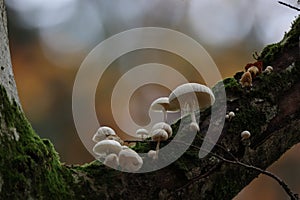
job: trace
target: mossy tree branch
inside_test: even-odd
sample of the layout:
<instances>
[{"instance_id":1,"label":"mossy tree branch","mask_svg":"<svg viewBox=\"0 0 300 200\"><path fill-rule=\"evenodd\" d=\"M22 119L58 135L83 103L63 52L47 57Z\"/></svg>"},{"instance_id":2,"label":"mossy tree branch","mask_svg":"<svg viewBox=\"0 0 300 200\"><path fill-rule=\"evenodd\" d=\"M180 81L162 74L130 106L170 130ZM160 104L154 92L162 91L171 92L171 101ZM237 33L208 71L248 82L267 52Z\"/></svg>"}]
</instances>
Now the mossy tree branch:
<instances>
[{"instance_id":1,"label":"mossy tree branch","mask_svg":"<svg viewBox=\"0 0 300 200\"><path fill-rule=\"evenodd\" d=\"M60 163L57 155L50 141L41 139L35 134L20 108L16 94L16 88L13 92L0 81L0 123L0 199L150 199L231 199L242 189L258 176L259 171L241 167L242 166L227 163L211 155L199 160L197 150L191 148L178 160L167 167L155 172L140 174L125 173L107 168L97 161L81 166L67 166ZM227 106L230 111L240 108L232 120L226 122L218 145L227 148L241 163L249 163L264 170L273 163L285 152L300 141L300 71L299 50L300 18L298 18L280 43L267 46L262 52L258 59L263 61L264 66L272 65L275 71L268 75L263 73L255 79L251 90L245 89L239 85L237 80L240 75L223 80L227 96ZM200 146L209 123L211 111L207 110L201 114L201 131L195 139L193 145ZM136 151L147 151L154 148L155 144L151 143L137 143ZM251 138L245 142L241 142L240 133L247 128L252 134ZM227 154L222 149L215 147L213 153L227 159ZM2 52L1 61L9 55L8 50ZM178 122L172 125L174 132L178 131ZM7 25L2 13L0 23ZM3 0L0 0L0 7L4 13ZM216 94L220 84L215 87ZM187 183L198 178L191 184ZM182 122L188 124L185 118Z\"/></svg>"}]
</instances>

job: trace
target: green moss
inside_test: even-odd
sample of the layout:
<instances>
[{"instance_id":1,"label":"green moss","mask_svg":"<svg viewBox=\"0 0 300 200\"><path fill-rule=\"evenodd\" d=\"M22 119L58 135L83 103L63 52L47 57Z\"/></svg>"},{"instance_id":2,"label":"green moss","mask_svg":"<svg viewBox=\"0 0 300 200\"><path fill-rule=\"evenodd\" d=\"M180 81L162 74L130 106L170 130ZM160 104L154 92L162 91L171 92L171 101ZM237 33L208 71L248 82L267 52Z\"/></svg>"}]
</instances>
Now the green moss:
<instances>
[{"instance_id":1,"label":"green moss","mask_svg":"<svg viewBox=\"0 0 300 200\"><path fill-rule=\"evenodd\" d=\"M261 54L258 59L263 61L264 66L270 65L281 52L285 49L291 49L296 48L298 47L300 31L300 17L298 17L292 24L291 31L285 34L284 38L279 42L274 44L269 45L264 48Z\"/></svg>"},{"instance_id":2,"label":"green moss","mask_svg":"<svg viewBox=\"0 0 300 200\"><path fill-rule=\"evenodd\" d=\"M41 140L36 134L18 106L15 102L11 103L4 88L0 85L0 113L2 114L0 119L2 125L1 130L2 136L0 140L0 173L4 183L1 188L0 199L27 199L31 198L38 199L47 199L51 197L53 199L60 199L71 198L71 193L64 180L63 174L65 174L63 169L60 165L58 156L50 142L46 140ZM13 137L12 133L8 131L11 128L15 128L18 135L20 136L18 141Z\"/></svg>"}]
</instances>

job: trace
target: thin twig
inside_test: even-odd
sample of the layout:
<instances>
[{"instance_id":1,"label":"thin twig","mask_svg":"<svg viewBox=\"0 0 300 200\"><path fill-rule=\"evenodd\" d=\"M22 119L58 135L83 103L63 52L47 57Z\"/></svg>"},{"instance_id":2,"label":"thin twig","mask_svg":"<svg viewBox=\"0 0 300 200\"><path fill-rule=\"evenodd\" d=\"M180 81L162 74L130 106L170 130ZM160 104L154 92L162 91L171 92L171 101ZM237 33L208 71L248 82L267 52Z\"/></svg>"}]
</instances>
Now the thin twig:
<instances>
[{"instance_id":1,"label":"thin twig","mask_svg":"<svg viewBox=\"0 0 300 200\"><path fill-rule=\"evenodd\" d=\"M296 9L294 10L300 11L300 9L296 7L289 4L285 3L281 1L278 1L278 3L288 7L292 9Z\"/></svg>"},{"instance_id":2,"label":"thin twig","mask_svg":"<svg viewBox=\"0 0 300 200\"><path fill-rule=\"evenodd\" d=\"M293 193L286 183L284 181L274 174L270 172L257 167L240 162L235 156L224 147L222 145L216 144L215 145L231 156L233 160L230 160L225 158L221 156L201 148L197 146L192 144L188 144L182 141L172 140L173 141L182 144L190 146L199 150L203 150L209 153L213 156L221 160L222 161L227 163L239 165L244 167L250 169L257 171L272 178L282 186L282 187L291 199L292 200L299 200L299 198L298 194ZM176 190L176 191L181 190L186 187L195 182L207 176L211 173L212 170L209 170L208 172L202 175L197 176L193 178L186 184ZM136 142L146 142L148 143L153 141L147 141L143 140L145 141L133 141ZM128 142L134 142L132 141L125 141Z\"/></svg>"},{"instance_id":3,"label":"thin twig","mask_svg":"<svg viewBox=\"0 0 300 200\"><path fill-rule=\"evenodd\" d=\"M234 160L230 160L216 154L208 151L204 149L201 150L203 150L209 153L213 156L221 160L222 161L227 163L239 165L244 167L250 169L257 171L272 178L282 186L282 187L291 199L292 200L299 200L299 198L298 194L293 193L289 187L284 181L274 174L270 172L254 166L246 164L241 162L236 158L231 153L227 151L232 156ZM190 146L199 150L202 148L199 147L194 145L190 145ZM183 144L185 143L181 141L180 141L174 141ZM225 150L227 149L223 148L221 148ZM196 181L195 179L194 183ZM219 147L221 146L220 144ZM188 145L187 143L186 145Z\"/></svg>"}]
</instances>

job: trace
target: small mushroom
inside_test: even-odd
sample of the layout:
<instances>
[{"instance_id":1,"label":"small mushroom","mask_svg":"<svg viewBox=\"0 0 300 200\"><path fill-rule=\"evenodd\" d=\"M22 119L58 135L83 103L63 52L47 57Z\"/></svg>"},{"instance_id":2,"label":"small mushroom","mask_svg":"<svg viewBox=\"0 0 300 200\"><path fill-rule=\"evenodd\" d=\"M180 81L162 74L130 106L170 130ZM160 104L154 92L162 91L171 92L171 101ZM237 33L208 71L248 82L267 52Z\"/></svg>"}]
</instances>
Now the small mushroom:
<instances>
[{"instance_id":1,"label":"small mushroom","mask_svg":"<svg viewBox=\"0 0 300 200\"><path fill-rule=\"evenodd\" d=\"M154 158L155 159L159 158L158 157L160 142L160 141L164 141L168 139L168 134L165 130L161 129L157 129L153 131L152 134L152 140L157 142L156 150L156 154Z\"/></svg>"},{"instance_id":2,"label":"small mushroom","mask_svg":"<svg viewBox=\"0 0 300 200\"><path fill-rule=\"evenodd\" d=\"M136 132L136 135L140 136L142 140L144 140L149 134L147 130L142 128L140 130L139 128ZM145 135L146 137L144 137Z\"/></svg>"},{"instance_id":3,"label":"small mushroom","mask_svg":"<svg viewBox=\"0 0 300 200\"><path fill-rule=\"evenodd\" d=\"M228 113L229 119L230 121L234 116L235 118L235 113L232 111Z\"/></svg>"},{"instance_id":4,"label":"small mushroom","mask_svg":"<svg viewBox=\"0 0 300 200\"><path fill-rule=\"evenodd\" d=\"M259 73L260 75L260 70L255 66L251 66L250 69L249 67L247 71L251 73L252 78L255 78Z\"/></svg>"},{"instance_id":5,"label":"small mushroom","mask_svg":"<svg viewBox=\"0 0 300 200\"><path fill-rule=\"evenodd\" d=\"M243 88L244 87L251 87L252 85L252 77L250 72L248 71L244 73L241 78L240 81L239 81Z\"/></svg>"},{"instance_id":6,"label":"small mushroom","mask_svg":"<svg viewBox=\"0 0 300 200\"><path fill-rule=\"evenodd\" d=\"M265 70L264 69L264 73L270 74L273 70L273 67L271 66L267 66Z\"/></svg>"},{"instance_id":7,"label":"small mushroom","mask_svg":"<svg viewBox=\"0 0 300 200\"><path fill-rule=\"evenodd\" d=\"M253 63L248 63L245 67L245 71L246 71L253 66L257 67L259 71L259 73L261 73L263 68L263 62L262 61L258 61Z\"/></svg>"},{"instance_id":8,"label":"small mushroom","mask_svg":"<svg viewBox=\"0 0 300 200\"><path fill-rule=\"evenodd\" d=\"M170 107L175 107L181 110L179 101L180 102L184 103L183 107L183 111L189 114L190 114L192 122L191 121L190 128L193 130L199 131L200 129L195 116L195 111L199 110L202 111L209 107L214 103L215 99L214 95L211 90L211 89L204 85L196 83L188 83L181 85L174 89L169 96Z\"/></svg>"},{"instance_id":9,"label":"small mushroom","mask_svg":"<svg viewBox=\"0 0 300 200\"><path fill-rule=\"evenodd\" d=\"M121 150L121 144L119 142L112 140L103 140L99 142L93 147L93 152L99 156L108 155L112 153L118 154Z\"/></svg>"},{"instance_id":10,"label":"small mushroom","mask_svg":"<svg viewBox=\"0 0 300 200\"><path fill-rule=\"evenodd\" d=\"M152 150L150 150L147 154L149 158L155 159L156 155L156 151Z\"/></svg>"},{"instance_id":11,"label":"small mushroom","mask_svg":"<svg viewBox=\"0 0 300 200\"><path fill-rule=\"evenodd\" d=\"M95 142L99 142L106 139L109 136L116 136L116 135L115 131L111 128L106 126L101 126L103 127L100 127L94 135L92 139Z\"/></svg>"},{"instance_id":12,"label":"small mushroom","mask_svg":"<svg viewBox=\"0 0 300 200\"><path fill-rule=\"evenodd\" d=\"M159 112L163 112L163 121L166 122L167 120L167 112L179 112L179 109L175 107L171 107L169 103L169 98L167 97L161 97L153 101L150 107L150 110Z\"/></svg>"},{"instance_id":13,"label":"small mushroom","mask_svg":"<svg viewBox=\"0 0 300 200\"><path fill-rule=\"evenodd\" d=\"M133 150L128 148L123 148L119 153L119 164L122 170L124 170L128 172L133 172L137 171L142 167L143 163L143 161L141 157Z\"/></svg>"},{"instance_id":14,"label":"small mushroom","mask_svg":"<svg viewBox=\"0 0 300 200\"><path fill-rule=\"evenodd\" d=\"M119 159L117 155L113 153L108 155L107 155L103 163L104 164L109 167L114 168L112 169L117 169L119 165Z\"/></svg>"},{"instance_id":15,"label":"small mushroom","mask_svg":"<svg viewBox=\"0 0 300 200\"><path fill-rule=\"evenodd\" d=\"M241 135L242 139L240 140L245 140L249 138L250 138L251 135L249 131L246 130L242 132Z\"/></svg>"},{"instance_id":16,"label":"small mushroom","mask_svg":"<svg viewBox=\"0 0 300 200\"><path fill-rule=\"evenodd\" d=\"M168 139L169 138L171 137L173 132L172 133L172 129L170 125L164 122L158 122L160 123L156 123L152 128L151 132L152 132L158 129L162 129L166 131L168 135Z\"/></svg>"},{"instance_id":17,"label":"small mushroom","mask_svg":"<svg viewBox=\"0 0 300 200\"><path fill-rule=\"evenodd\" d=\"M232 111L231 111L227 114L226 114L225 118L229 120L230 122L232 118L235 117L235 113Z\"/></svg>"}]
</instances>

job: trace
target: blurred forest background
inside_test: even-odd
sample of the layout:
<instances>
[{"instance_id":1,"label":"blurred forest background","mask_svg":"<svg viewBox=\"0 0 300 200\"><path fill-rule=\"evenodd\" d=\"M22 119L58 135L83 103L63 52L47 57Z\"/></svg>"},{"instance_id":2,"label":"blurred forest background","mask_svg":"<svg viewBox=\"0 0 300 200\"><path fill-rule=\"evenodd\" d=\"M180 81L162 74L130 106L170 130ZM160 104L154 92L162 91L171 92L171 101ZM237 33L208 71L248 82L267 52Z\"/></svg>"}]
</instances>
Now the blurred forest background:
<instances>
[{"instance_id":1,"label":"blurred forest background","mask_svg":"<svg viewBox=\"0 0 300 200\"><path fill-rule=\"evenodd\" d=\"M70 164L80 164L94 160L82 144L76 132L72 116L72 89L74 80L81 63L88 53L100 42L113 35L126 30L138 27L149 26L170 28L186 34L193 38L202 44L214 60L224 78L242 70L245 64L253 61L252 53L256 51L260 52L265 45L279 41L290 27L291 23L298 14L296 11L281 5L274 0L213 0L150 0L113 0L54 0L50 1L34 0L7 0L10 46L14 72L20 98L25 112L37 133L43 138L49 138L54 144L63 162ZM111 126L118 130L109 111L109 99L103 97L111 92L111 80L123 74L137 59L166 64L170 66L181 66L184 71L184 62L171 57L165 52L147 50L140 52L133 52L118 59L110 67L110 72L107 79L101 81L106 84L104 88L98 88L96 99L97 115L101 116L100 123ZM300 193L300 145L287 153L268 169L284 179L294 191ZM286 195L274 181L264 176L259 176L234 199L255 199L274 200L286 199ZM152 100L167 93L167 89L156 86L150 87L146 86L137 91L132 99L139 109L131 109L133 117L138 121L144 116ZM299 7L296 0L285 0L286 3ZM189 79L196 81L191 72ZM92 133L88 133L86 137L92 137Z\"/></svg>"}]
</instances>

